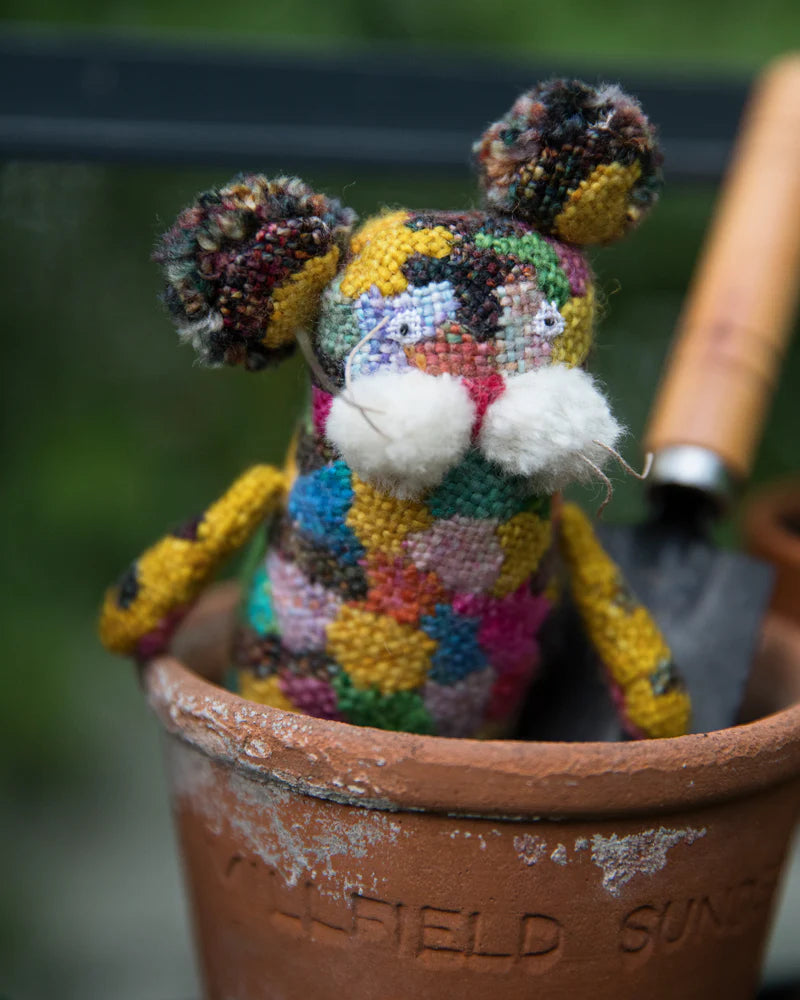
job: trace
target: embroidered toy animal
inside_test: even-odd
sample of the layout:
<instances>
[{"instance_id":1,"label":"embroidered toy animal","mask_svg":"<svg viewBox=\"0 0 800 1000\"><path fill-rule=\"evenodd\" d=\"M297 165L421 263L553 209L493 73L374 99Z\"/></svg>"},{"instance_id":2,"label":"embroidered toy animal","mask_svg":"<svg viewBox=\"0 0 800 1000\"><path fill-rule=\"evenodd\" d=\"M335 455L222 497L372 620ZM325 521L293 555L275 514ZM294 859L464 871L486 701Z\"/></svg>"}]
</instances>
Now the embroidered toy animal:
<instances>
[{"instance_id":1,"label":"embroidered toy animal","mask_svg":"<svg viewBox=\"0 0 800 1000\"><path fill-rule=\"evenodd\" d=\"M557 598L558 563L567 567L572 594L601 660L627 729L635 736L674 736L687 730L690 703L656 625L631 597L580 511L553 496L564 485L600 473L622 431L599 388L583 367L591 346L595 300L591 271L578 246L611 242L637 223L656 198L660 159L651 128L636 102L611 85L594 89L576 81L550 81L523 95L474 147L487 209L464 212L396 211L373 218L351 236L355 213L293 179L247 175L203 195L177 219L157 253L167 278L166 300L183 339L210 365L238 364L255 371L282 358L301 342L312 374L311 401L286 474L264 466L251 469L204 515L144 554L106 596L100 632L109 649L145 656L157 651L221 560L270 517L268 550L252 581L233 654L241 695L280 708L365 725L455 736L510 735L539 665L539 632Z\"/></svg>"}]
</instances>

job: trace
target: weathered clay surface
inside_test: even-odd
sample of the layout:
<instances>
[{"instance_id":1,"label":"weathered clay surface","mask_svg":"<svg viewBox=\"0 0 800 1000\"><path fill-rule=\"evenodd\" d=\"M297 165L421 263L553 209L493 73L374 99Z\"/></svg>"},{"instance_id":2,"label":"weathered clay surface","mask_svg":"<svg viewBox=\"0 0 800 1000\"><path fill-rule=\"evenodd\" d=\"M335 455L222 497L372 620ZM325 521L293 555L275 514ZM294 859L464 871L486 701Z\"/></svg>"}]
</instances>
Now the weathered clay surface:
<instances>
[{"instance_id":1,"label":"weathered clay surface","mask_svg":"<svg viewBox=\"0 0 800 1000\"><path fill-rule=\"evenodd\" d=\"M764 490L751 500L746 507L744 521L744 533L749 550L755 555L774 565L777 572L772 604L775 612L800 626L800 480L794 479L775 485Z\"/></svg>"},{"instance_id":2,"label":"weathered clay surface","mask_svg":"<svg viewBox=\"0 0 800 1000\"><path fill-rule=\"evenodd\" d=\"M427 1000L541 997L551 1000L692 1000L714 996L752 1000L776 883L800 804L800 705L736 730L648 743L577 745L451 740L386 733L300 717L245 702L201 679L176 660L164 657L145 668L147 695L165 725L175 808L208 997L214 1000L341 1000ZM223 628L228 597L212 598L191 629ZM190 635L181 654L192 660Z\"/></svg>"}]
</instances>

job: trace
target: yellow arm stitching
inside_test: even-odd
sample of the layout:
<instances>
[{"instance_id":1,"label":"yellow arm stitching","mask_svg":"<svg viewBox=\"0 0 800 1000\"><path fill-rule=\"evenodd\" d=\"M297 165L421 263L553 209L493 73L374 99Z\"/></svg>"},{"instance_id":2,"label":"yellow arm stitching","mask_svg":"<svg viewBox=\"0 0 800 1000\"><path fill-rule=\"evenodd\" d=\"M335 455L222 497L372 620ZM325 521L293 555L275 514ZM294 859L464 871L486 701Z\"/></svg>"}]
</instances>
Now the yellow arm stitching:
<instances>
[{"instance_id":1,"label":"yellow arm stitching","mask_svg":"<svg viewBox=\"0 0 800 1000\"><path fill-rule=\"evenodd\" d=\"M662 634L648 611L631 597L618 568L602 548L588 520L580 509L572 504L565 504L562 511L560 537L561 549L569 571L572 593L590 640L597 651L613 682L623 694L625 715L634 727L648 737L680 736L687 731L690 713L690 700L684 688L677 685L668 685L662 693L654 689L653 678L671 662L670 651Z\"/></svg>"},{"instance_id":2,"label":"yellow arm stitching","mask_svg":"<svg viewBox=\"0 0 800 1000\"><path fill-rule=\"evenodd\" d=\"M262 465L249 468L206 512L199 523L196 539L181 538L171 535L166 536L145 552L133 565L136 582L135 594L125 608L121 606L119 585L112 586L106 593L99 622L99 634L104 645L115 653L132 654L141 639L157 628L164 618L193 601L223 561L245 543L256 527L280 505L287 491L286 475L276 468Z\"/></svg>"}]
</instances>

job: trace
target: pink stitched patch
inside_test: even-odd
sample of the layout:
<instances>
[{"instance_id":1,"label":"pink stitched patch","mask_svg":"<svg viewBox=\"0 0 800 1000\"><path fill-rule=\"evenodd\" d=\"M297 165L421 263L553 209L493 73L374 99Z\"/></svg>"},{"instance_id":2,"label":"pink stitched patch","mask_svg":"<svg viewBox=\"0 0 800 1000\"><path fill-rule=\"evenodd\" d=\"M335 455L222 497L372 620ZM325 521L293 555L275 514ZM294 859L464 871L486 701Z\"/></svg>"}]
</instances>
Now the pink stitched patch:
<instances>
[{"instance_id":1,"label":"pink stitched patch","mask_svg":"<svg viewBox=\"0 0 800 1000\"><path fill-rule=\"evenodd\" d=\"M591 270L585 257L580 251L557 240L552 238L545 237L546 241L554 250L559 258L559 262L569 281L572 296L584 296L592 277Z\"/></svg>"},{"instance_id":2,"label":"pink stitched patch","mask_svg":"<svg viewBox=\"0 0 800 1000\"><path fill-rule=\"evenodd\" d=\"M524 665L520 664L517 669L500 673L497 677L493 686L486 715L487 719L493 721L500 721L514 719L521 709L531 680L535 673L538 666L538 644L536 644L536 657Z\"/></svg>"},{"instance_id":3,"label":"pink stitched patch","mask_svg":"<svg viewBox=\"0 0 800 1000\"><path fill-rule=\"evenodd\" d=\"M324 437L325 429L332 405L333 401L333 396L316 386L312 386L312 417L315 431L317 435Z\"/></svg>"},{"instance_id":4,"label":"pink stitched patch","mask_svg":"<svg viewBox=\"0 0 800 1000\"><path fill-rule=\"evenodd\" d=\"M266 566L272 589L272 604L279 627L282 645L294 653L324 649L326 644L326 626L336 618L342 603L339 597L319 584L310 581L295 563L286 561L273 550L267 557Z\"/></svg>"},{"instance_id":5,"label":"pink stitched patch","mask_svg":"<svg viewBox=\"0 0 800 1000\"><path fill-rule=\"evenodd\" d=\"M456 683L448 685L441 685L431 681L426 682L423 694L425 705L435 723L437 735L452 737L470 737L479 729L485 717L486 705L491 693L495 678L495 671L489 668L471 673Z\"/></svg>"},{"instance_id":6,"label":"pink stitched patch","mask_svg":"<svg viewBox=\"0 0 800 1000\"><path fill-rule=\"evenodd\" d=\"M466 378L462 380L467 389L476 409L476 414L472 429L472 437L474 441L480 431L483 419L488 408L493 403L504 393L506 386L505 380L500 374L496 372L480 378Z\"/></svg>"},{"instance_id":7,"label":"pink stitched patch","mask_svg":"<svg viewBox=\"0 0 800 1000\"><path fill-rule=\"evenodd\" d=\"M404 546L410 558L421 571L430 570L436 572L445 587L452 590L474 593L484 592L493 586L497 579L504 559L504 553L495 532L498 521L494 519L478 519L457 515L449 519L436 521L428 531L411 534L405 539Z\"/></svg>"},{"instance_id":8,"label":"pink stitched patch","mask_svg":"<svg viewBox=\"0 0 800 1000\"><path fill-rule=\"evenodd\" d=\"M343 717L337 708L337 695L329 682L314 676L299 676L287 671L281 674L279 684L282 693L299 709L307 715L319 718L342 721Z\"/></svg>"},{"instance_id":9,"label":"pink stitched patch","mask_svg":"<svg viewBox=\"0 0 800 1000\"><path fill-rule=\"evenodd\" d=\"M191 603L174 609L162 618L156 627L138 640L135 651L136 658L140 661L146 660L165 652L171 640L174 631L191 608Z\"/></svg>"},{"instance_id":10,"label":"pink stitched patch","mask_svg":"<svg viewBox=\"0 0 800 1000\"><path fill-rule=\"evenodd\" d=\"M502 598L463 594L455 595L453 602L454 610L461 614L481 617L481 625L478 632L478 641L498 674L526 672L530 666L538 663L539 651L537 636L550 611L550 602L542 596L531 593L527 584L523 584L518 590Z\"/></svg>"}]
</instances>

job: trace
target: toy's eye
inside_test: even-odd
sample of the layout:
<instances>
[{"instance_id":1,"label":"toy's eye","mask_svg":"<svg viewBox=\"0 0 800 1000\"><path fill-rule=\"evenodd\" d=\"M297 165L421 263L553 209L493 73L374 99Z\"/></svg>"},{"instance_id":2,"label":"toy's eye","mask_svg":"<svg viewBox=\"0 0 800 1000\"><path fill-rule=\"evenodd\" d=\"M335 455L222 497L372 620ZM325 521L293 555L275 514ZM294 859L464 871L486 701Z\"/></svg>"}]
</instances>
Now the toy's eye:
<instances>
[{"instance_id":1,"label":"toy's eye","mask_svg":"<svg viewBox=\"0 0 800 1000\"><path fill-rule=\"evenodd\" d=\"M388 339L407 344L419 342L425 335L425 327L422 317L415 309L406 308L397 313L388 324L386 335Z\"/></svg>"},{"instance_id":2,"label":"toy's eye","mask_svg":"<svg viewBox=\"0 0 800 1000\"><path fill-rule=\"evenodd\" d=\"M556 303L546 301L541 304L533 321L533 330L539 336L552 341L563 331L565 324L564 318L559 311Z\"/></svg>"}]
</instances>

